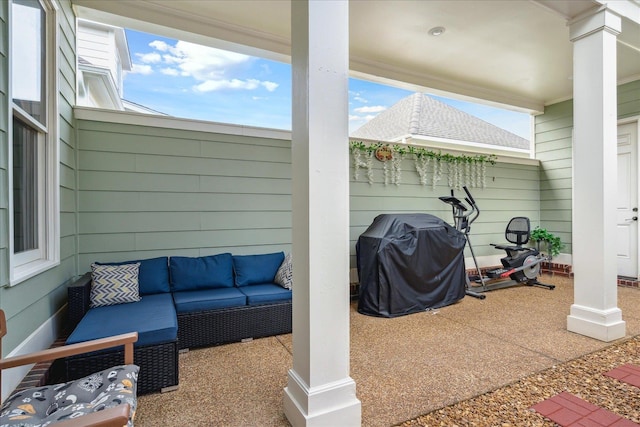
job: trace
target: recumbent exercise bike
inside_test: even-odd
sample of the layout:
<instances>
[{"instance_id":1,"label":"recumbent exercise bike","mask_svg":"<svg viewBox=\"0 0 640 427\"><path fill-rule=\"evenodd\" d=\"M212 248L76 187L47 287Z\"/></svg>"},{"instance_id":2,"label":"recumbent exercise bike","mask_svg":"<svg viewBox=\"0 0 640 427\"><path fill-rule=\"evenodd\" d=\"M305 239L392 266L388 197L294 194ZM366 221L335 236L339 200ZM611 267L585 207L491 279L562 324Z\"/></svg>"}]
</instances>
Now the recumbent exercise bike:
<instances>
[{"instance_id":1,"label":"recumbent exercise bike","mask_svg":"<svg viewBox=\"0 0 640 427\"><path fill-rule=\"evenodd\" d=\"M530 222L528 217L515 217L510 220L505 231L505 237L508 242L514 245L501 245L491 244L497 249L505 250L507 256L501 259L503 268L488 270L485 279L477 262L469 237L471 224L478 218L480 211L474 199L465 185L464 187L466 204L455 197L453 189L450 196L443 196L438 198L452 207L455 228L464 234L474 262L477 276L466 276L466 294L481 299L485 298L484 292L518 285L539 286L552 290L556 286L540 283L537 279L541 263L550 260L549 256L545 256L536 249L524 246L530 239Z\"/></svg>"}]
</instances>

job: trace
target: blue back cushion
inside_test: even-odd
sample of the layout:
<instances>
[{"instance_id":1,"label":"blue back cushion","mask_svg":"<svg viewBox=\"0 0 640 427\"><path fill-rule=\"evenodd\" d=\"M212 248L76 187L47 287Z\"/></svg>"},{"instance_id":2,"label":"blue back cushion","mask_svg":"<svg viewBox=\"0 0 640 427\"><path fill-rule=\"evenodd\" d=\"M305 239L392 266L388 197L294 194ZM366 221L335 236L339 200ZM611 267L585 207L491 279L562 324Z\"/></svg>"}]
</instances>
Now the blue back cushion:
<instances>
[{"instance_id":1,"label":"blue back cushion","mask_svg":"<svg viewBox=\"0 0 640 427\"><path fill-rule=\"evenodd\" d=\"M138 278L140 295L147 295L161 293L166 293L170 292L168 257L160 257L150 259L126 261L121 262L105 263L95 262L99 265L119 265L136 263L140 263Z\"/></svg>"},{"instance_id":2,"label":"blue back cushion","mask_svg":"<svg viewBox=\"0 0 640 427\"><path fill-rule=\"evenodd\" d=\"M230 287L234 287L232 255L229 252L217 255L201 257L182 257L172 256L169 261L170 271L170 278L173 291L197 290Z\"/></svg>"},{"instance_id":3,"label":"blue back cushion","mask_svg":"<svg viewBox=\"0 0 640 427\"><path fill-rule=\"evenodd\" d=\"M239 287L256 284L273 283L276 274L285 257L284 252L254 255L233 256L233 266L235 273L235 284Z\"/></svg>"}]
</instances>

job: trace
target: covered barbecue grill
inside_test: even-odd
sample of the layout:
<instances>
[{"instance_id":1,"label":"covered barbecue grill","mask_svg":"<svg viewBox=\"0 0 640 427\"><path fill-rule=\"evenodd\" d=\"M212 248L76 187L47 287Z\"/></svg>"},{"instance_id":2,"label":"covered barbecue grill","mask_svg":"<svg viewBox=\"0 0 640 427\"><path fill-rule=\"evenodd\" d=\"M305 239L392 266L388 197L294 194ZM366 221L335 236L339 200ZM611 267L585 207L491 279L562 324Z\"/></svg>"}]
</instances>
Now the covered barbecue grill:
<instances>
[{"instance_id":1,"label":"covered barbecue grill","mask_svg":"<svg viewBox=\"0 0 640 427\"><path fill-rule=\"evenodd\" d=\"M384 214L377 216L365 232L360 236L356 245L358 274L360 282L358 310L362 314L385 317L395 317L451 304L465 297L465 272L464 259L465 235L441 219L432 215L415 213L416 214Z\"/></svg>"}]
</instances>

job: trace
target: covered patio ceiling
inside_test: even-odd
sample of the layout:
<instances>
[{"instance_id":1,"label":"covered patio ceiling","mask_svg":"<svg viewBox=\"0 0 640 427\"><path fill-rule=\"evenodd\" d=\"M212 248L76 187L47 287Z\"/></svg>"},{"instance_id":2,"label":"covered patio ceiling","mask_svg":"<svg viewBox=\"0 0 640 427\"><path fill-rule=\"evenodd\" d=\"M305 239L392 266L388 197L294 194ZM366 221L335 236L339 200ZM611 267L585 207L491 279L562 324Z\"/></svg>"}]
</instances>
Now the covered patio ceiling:
<instances>
[{"instance_id":1,"label":"covered patio ceiling","mask_svg":"<svg viewBox=\"0 0 640 427\"><path fill-rule=\"evenodd\" d=\"M545 105L572 98L572 48L567 23L590 9L600 7L604 0L471 0L467 1L363 0L349 2L350 26L350 65L352 76L415 90L486 101L533 113L542 112ZM73 0L79 16L117 25L258 56L289 62L291 50L291 25L290 0L211 0L207 1L123 0L115 1ZM640 79L640 15L636 8L629 18L624 18L617 45L617 61L618 83ZM629 11L639 4L638 0L619 0L610 2L609 7ZM430 35L429 29L443 27L445 32L438 36Z\"/></svg>"}]
</instances>

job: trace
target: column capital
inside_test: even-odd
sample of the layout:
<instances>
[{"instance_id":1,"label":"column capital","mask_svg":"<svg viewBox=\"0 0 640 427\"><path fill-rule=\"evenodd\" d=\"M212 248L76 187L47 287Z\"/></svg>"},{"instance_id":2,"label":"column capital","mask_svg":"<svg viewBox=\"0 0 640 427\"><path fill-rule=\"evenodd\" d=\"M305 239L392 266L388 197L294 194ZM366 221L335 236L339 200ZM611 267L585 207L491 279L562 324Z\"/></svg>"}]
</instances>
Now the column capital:
<instances>
[{"instance_id":1,"label":"column capital","mask_svg":"<svg viewBox=\"0 0 640 427\"><path fill-rule=\"evenodd\" d=\"M570 40L573 42L600 31L605 31L617 36L622 31L622 20L620 16L604 6L591 10L575 18L568 23L570 30Z\"/></svg>"}]
</instances>

